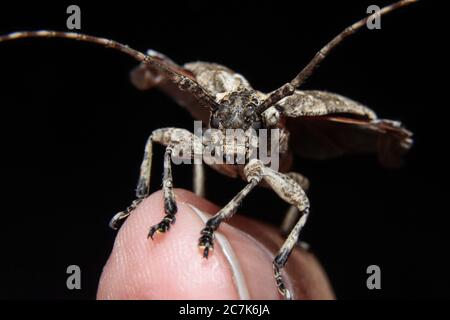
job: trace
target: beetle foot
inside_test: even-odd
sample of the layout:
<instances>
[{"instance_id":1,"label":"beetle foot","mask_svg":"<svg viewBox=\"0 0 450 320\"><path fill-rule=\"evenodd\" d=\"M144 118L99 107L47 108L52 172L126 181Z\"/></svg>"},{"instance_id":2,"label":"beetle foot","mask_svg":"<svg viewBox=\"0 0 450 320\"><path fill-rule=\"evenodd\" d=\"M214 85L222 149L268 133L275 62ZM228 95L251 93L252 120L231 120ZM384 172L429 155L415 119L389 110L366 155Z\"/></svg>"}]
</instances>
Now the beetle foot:
<instances>
[{"instance_id":1,"label":"beetle foot","mask_svg":"<svg viewBox=\"0 0 450 320\"><path fill-rule=\"evenodd\" d=\"M214 246L213 242L214 240L214 230L210 227L206 226L208 227L203 228L201 232L200 232L202 235L199 240L199 244L198 245L201 250L203 250L203 258L208 258L210 252L213 250Z\"/></svg>"},{"instance_id":2,"label":"beetle foot","mask_svg":"<svg viewBox=\"0 0 450 320\"><path fill-rule=\"evenodd\" d=\"M175 216L170 214L167 214L162 220L161 222L151 227L148 234L147 238L152 238L153 241L153 236L155 233L155 232L159 233L163 233L167 232L170 228L171 224L174 224L175 222Z\"/></svg>"},{"instance_id":3,"label":"beetle foot","mask_svg":"<svg viewBox=\"0 0 450 320\"><path fill-rule=\"evenodd\" d=\"M139 198L135 200L134 200L131 205L124 210L118 213L113 216L109 223L110 228L111 228L115 230L119 229L134 209L142 202L143 198Z\"/></svg>"},{"instance_id":4,"label":"beetle foot","mask_svg":"<svg viewBox=\"0 0 450 320\"><path fill-rule=\"evenodd\" d=\"M280 294L284 296L287 300L292 300L292 296L290 292L286 287L282 278L281 273L279 268L274 264L273 266L274 274L276 282L277 288Z\"/></svg>"}]
</instances>

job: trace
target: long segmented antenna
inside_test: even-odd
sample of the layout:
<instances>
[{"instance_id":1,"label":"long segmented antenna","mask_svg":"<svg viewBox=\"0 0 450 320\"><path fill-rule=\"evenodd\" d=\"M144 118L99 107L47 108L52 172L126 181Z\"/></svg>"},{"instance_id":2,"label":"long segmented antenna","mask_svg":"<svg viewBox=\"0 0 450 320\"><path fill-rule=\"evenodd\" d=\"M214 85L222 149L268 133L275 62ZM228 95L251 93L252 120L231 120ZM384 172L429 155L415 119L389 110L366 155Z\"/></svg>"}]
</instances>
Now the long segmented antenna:
<instances>
[{"instance_id":1,"label":"long segmented antenna","mask_svg":"<svg viewBox=\"0 0 450 320\"><path fill-rule=\"evenodd\" d=\"M164 62L147 55L128 46L112 40L78 33L43 30L39 31L26 31L16 32L0 36L0 42L10 41L19 39L32 38L61 38L93 43L105 47L114 49L122 52L132 57L136 60L145 64L163 73L166 77L177 85L181 90L190 92L199 102L203 106L208 107L215 111L218 106L214 98L194 80L178 72Z\"/></svg>"},{"instance_id":2,"label":"long segmented antenna","mask_svg":"<svg viewBox=\"0 0 450 320\"><path fill-rule=\"evenodd\" d=\"M258 106L257 111L260 114L279 101L284 98L291 95L295 92L295 89L302 85L319 65L322 60L339 44L345 39L366 25L368 20L378 17L393 11L398 8L405 6L418 1L419 0L402 0L382 8L379 12L376 12L358 21L345 29L324 46L320 51L318 51L314 57L293 80L285 84L276 90L271 92L267 98Z\"/></svg>"}]
</instances>

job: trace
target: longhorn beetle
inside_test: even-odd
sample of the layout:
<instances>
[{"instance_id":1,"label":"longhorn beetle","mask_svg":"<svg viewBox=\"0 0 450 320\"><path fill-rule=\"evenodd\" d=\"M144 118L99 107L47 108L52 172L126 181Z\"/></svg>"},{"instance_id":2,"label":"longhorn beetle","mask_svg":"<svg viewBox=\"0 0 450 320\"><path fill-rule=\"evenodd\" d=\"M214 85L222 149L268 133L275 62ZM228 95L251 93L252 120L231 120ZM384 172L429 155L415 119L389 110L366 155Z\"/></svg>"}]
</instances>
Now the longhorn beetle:
<instances>
[{"instance_id":1,"label":"longhorn beetle","mask_svg":"<svg viewBox=\"0 0 450 320\"><path fill-rule=\"evenodd\" d=\"M322 91L297 91L323 59L342 41L366 25L368 21L418 0L403 0L384 7L379 11L358 21L345 29L323 47L294 79L268 94L253 89L244 77L225 67L214 63L194 62L179 66L164 55L151 50L145 54L112 40L76 33L53 31L23 31L0 36L0 42L20 39L37 37L73 39L93 43L120 51L136 59L140 64L131 73L131 80L137 88L144 90L156 87L171 96L195 117L220 132L230 129L243 129L247 137L244 147L238 150L223 140L219 141L224 148L223 157L245 156L245 164L210 164L214 169L225 175L243 178L248 183L232 200L209 220L201 231L199 246L203 251L203 255L206 259L213 248L214 232L225 219L232 217L243 200L255 186L263 182L291 205L283 224L285 230L292 229L272 263L278 291L288 299L293 298L282 280L281 271L299 239L300 231L307 221L310 205L305 192L309 183L305 177L295 172L288 172L293 151L303 156L319 159L333 157L349 152L377 152L380 161L386 165L397 165L401 157L412 145L412 134L396 121L379 119L372 110L354 101L339 95ZM155 232L165 233L175 221L177 209L173 186L171 165L174 149L191 150L198 137L185 129L175 128L161 128L153 131L147 142L136 192L137 199L127 208L114 216L109 225L116 230L143 199L149 195L153 142L166 146L164 157L163 189L165 215L161 222L151 227L147 237L153 238ZM264 165L260 159L249 159L249 145L255 130L261 128L279 128L281 169L277 171ZM194 190L198 195L203 195L203 168L201 164L194 164Z\"/></svg>"}]
</instances>

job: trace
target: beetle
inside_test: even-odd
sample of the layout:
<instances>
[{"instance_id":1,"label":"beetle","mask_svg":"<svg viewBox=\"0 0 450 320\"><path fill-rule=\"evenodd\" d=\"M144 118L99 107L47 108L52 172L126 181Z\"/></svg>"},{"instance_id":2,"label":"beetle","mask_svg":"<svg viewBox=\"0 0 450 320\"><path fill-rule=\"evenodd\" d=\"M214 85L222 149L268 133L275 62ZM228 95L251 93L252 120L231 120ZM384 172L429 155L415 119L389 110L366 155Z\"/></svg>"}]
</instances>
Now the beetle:
<instances>
[{"instance_id":1,"label":"beetle","mask_svg":"<svg viewBox=\"0 0 450 320\"><path fill-rule=\"evenodd\" d=\"M381 119L368 107L338 94L314 90L297 90L308 78L323 59L342 41L366 25L369 20L418 0L402 0L385 7L377 12L358 21L345 29L324 46L294 79L268 94L255 90L243 76L222 65L204 62L191 62L180 66L161 53L150 50L145 54L113 40L78 33L54 31L22 31L0 36L0 42L35 37L72 39L96 44L120 51L141 62L131 73L131 81L138 89L145 90L157 88L165 92L191 113L193 117L207 124L207 128L214 129L220 134L230 129L238 129L244 132L245 137L243 145L233 145L221 135L215 136L223 150L222 158L241 157L245 160L243 164L205 162L221 174L246 180L247 184L228 204L207 221L200 233L199 246L203 251L203 257L207 258L214 246L214 233L223 221L233 216L244 199L255 186L262 184L271 188L284 200L291 205L282 228L290 233L273 261L274 275L279 292L289 300L293 297L284 284L281 272L298 240L302 229L308 218L310 206L306 193L309 183L308 179L299 173L289 172L294 152L309 158L322 159L339 156L345 153L376 152L381 163L388 166L399 165L402 156L412 145L412 133L396 121ZM149 195L153 144L157 143L165 146L163 181L164 206L165 216L160 222L150 228L148 235L152 240L155 233L164 233L174 224L177 211L176 199L173 190L172 165L176 150L192 156L191 150L197 145L203 146L205 142L186 129L176 128L161 128L153 131L147 141L136 191L136 199L125 210L118 213L111 219L110 226L117 230L135 208ZM267 166L258 157L250 158L252 141L257 138L256 129L277 129L279 133L280 168L276 170ZM203 169L202 164L194 164L194 190L199 196L204 194Z\"/></svg>"}]
</instances>

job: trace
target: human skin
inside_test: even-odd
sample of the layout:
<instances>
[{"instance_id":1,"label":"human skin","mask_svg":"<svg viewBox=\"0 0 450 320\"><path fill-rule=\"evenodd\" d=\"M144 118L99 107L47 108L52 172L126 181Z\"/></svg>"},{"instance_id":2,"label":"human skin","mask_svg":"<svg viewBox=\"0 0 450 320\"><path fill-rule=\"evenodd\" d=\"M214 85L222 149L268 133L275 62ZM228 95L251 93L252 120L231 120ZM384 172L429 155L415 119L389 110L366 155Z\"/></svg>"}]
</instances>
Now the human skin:
<instances>
[{"instance_id":1,"label":"human skin","mask_svg":"<svg viewBox=\"0 0 450 320\"><path fill-rule=\"evenodd\" d=\"M284 241L275 228L237 214L227 223L222 223L217 232L214 250L207 259L202 258L202 253L197 245L200 232L204 225L203 220L218 211L219 207L187 190L175 189L178 208L175 222L167 233L154 234L154 240L146 239L149 228L160 221L164 215L162 191L156 192L143 201L129 217L118 232L112 252L105 266L99 283L97 295L97 299L283 299L276 287L272 269L272 259ZM294 299L334 299L334 295L328 280L321 266L312 253L298 247L293 251L283 272L287 287L291 290Z\"/></svg>"}]
</instances>

